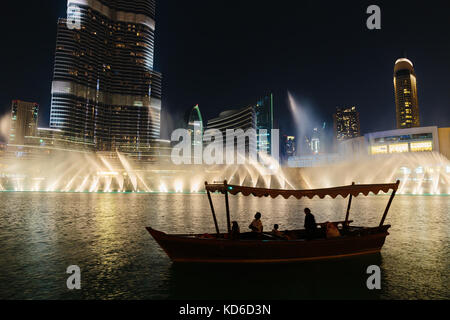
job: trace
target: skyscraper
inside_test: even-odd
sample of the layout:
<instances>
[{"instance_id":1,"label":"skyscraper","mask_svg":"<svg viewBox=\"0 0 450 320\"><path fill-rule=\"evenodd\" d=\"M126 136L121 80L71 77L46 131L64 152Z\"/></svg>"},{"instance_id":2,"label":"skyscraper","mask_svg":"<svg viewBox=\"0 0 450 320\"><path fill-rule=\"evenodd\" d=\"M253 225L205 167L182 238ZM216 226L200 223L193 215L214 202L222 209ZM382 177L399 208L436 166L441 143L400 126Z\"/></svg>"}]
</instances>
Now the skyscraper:
<instances>
[{"instance_id":1,"label":"skyscraper","mask_svg":"<svg viewBox=\"0 0 450 320\"><path fill-rule=\"evenodd\" d=\"M37 134L38 122L38 115L39 105L36 103L20 101L21 100L13 100L12 103L10 133L9 144L14 145L23 145L25 141L25 137L30 136L34 136Z\"/></svg>"},{"instance_id":2,"label":"skyscraper","mask_svg":"<svg viewBox=\"0 0 450 320\"><path fill-rule=\"evenodd\" d=\"M193 108L188 110L185 115L185 124L187 127L187 129L193 138L196 132L200 135L203 134L204 128L203 118L198 104Z\"/></svg>"},{"instance_id":3,"label":"skyscraper","mask_svg":"<svg viewBox=\"0 0 450 320\"><path fill-rule=\"evenodd\" d=\"M162 79L161 73L153 71L155 26L155 0L136 0L132 1L114 0L68 0L68 11L71 15L66 19L60 19L58 23L51 110L50 128L63 130L67 135L75 139L95 144L96 150L104 151L117 150L134 153L146 152L153 140L160 138L161 91Z\"/></svg>"},{"instance_id":4,"label":"skyscraper","mask_svg":"<svg viewBox=\"0 0 450 320\"><path fill-rule=\"evenodd\" d=\"M296 137L294 136L283 135L281 139L281 156L283 163L287 163L289 158L295 156L296 154L296 148L297 144L296 141Z\"/></svg>"},{"instance_id":5,"label":"skyscraper","mask_svg":"<svg viewBox=\"0 0 450 320\"><path fill-rule=\"evenodd\" d=\"M234 130L241 129L245 132L250 129L254 130L256 133L256 141L251 136L246 142L245 150L257 150L255 151L268 154L272 154L272 132L274 120L273 105L273 95L269 94L259 99L256 104L236 110L230 110L220 113L219 117L207 121L207 129L219 129L223 134L223 138L226 139L226 130L230 129Z\"/></svg>"},{"instance_id":6,"label":"skyscraper","mask_svg":"<svg viewBox=\"0 0 450 320\"><path fill-rule=\"evenodd\" d=\"M311 150L313 154L319 154L319 153L321 150L321 145L319 129L318 128L314 128L310 143Z\"/></svg>"},{"instance_id":7,"label":"skyscraper","mask_svg":"<svg viewBox=\"0 0 450 320\"><path fill-rule=\"evenodd\" d=\"M258 150L266 153L267 154L272 154L272 146L271 142L272 138L272 129L274 129L274 117L273 98L273 94L269 94L260 99L257 103L255 107L256 113L256 128L258 131Z\"/></svg>"},{"instance_id":8,"label":"skyscraper","mask_svg":"<svg viewBox=\"0 0 450 320\"><path fill-rule=\"evenodd\" d=\"M338 108L334 116L334 121L335 137L337 141L341 141L352 138L359 137L360 135L360 126L359 111L358 113L355 106L350 108Z\"/></svg>"},{"instance_id":9,"label":"skyscraper","mask_svg":"<svg viewBox=\"0 0 450 320\"><path fill-rule=\"evenodd\" d=\"M195 154L195 148L202 148L203 144L203 140L204 126L203 120L199 106L200 105L196 105L193 109L189 109L185 116L185 124L189 133L191 140L192 147L191 154L193 158ZM195 157L193 163L196 163ZM201 161L199 158L197 161Z\"/></svg>"},{"instance_id":10,"label":"skyscraper","mask_svg":"<svg viewBox=\"0 0 450 320\"><path fill-rule=\"evenodd\" d=\"M415 127L420 127L420 123L416 77L412 61L405 58L401 58L396 61L394 69L394 84L396 107L396 115L397 127L398 129Z\"/></svg>"}]
</instances>

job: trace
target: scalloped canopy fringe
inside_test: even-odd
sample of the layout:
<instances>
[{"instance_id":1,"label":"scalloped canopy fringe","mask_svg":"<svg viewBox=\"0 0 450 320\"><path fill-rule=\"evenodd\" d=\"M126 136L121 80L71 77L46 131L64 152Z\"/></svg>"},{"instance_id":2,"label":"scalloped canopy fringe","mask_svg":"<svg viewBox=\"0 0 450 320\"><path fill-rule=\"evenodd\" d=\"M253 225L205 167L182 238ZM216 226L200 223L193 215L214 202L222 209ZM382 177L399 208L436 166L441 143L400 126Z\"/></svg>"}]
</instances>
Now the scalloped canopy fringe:
<instances>
[{"instance_id":1,"label":"scalloped canopy fringe","mask_svg":"<svg viewBox=\"0 0 450 320\"><path fill-rule=\"evenodd\" d=\"M323 199L328 195L334 199L338 196L345 198L351 195L355 198L361 194L368 196L370 192L377 195L381 192L388 193L390 190L397 191L400 183L400 181L395 182L397 183L391 184L354 185L322 189L304 190L287 190L275 189L255 188L242 186L223 184L206 184L206 190L210 192L218 192L223 193L227 192L233 195L241 193L245 196L268 197L277 198L279 195L286 199L293 197L300 199L304 197L311 199L317 196Z\"/></svg>"}]
</instances>

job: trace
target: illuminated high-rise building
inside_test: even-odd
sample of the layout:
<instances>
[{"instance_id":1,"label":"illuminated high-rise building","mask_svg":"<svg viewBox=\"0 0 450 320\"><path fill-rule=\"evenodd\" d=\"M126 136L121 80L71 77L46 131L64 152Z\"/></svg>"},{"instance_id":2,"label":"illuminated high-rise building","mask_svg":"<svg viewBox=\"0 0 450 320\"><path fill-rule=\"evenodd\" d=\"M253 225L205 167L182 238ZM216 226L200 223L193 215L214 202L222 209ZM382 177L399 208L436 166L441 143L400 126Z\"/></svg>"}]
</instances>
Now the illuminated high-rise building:
<instances>
[{"instance_id":1,"label":"illuminated high-rise building","mask_svg":"<svg viewBox=\"0 0 450 320\"><path fill-rule=\"evenodd\" d=\"M313 154L319 154L319 153L321 149L321 145L319 129L318 128L314 128L313 133L311 138L310 143L311 150Z\"/></svg>"},{"instance_id":2,"label":"illuminated high-rise building","mask_svg":"<svg viewBox=\"0 0 450 320\"><path fill-rule=\"evenodd\" d=\"M417 88L417 82L413 64L411 61L405 58L401 58L396 61L394 69L394 84L396 107L396 116L397 128L400 129L405 128L420 127L420 123Z\"/></svg>"},{"instance_id":3,"label":"illuminated high-rise building","mask_svg":"<svg viewBox=\"0 0 450 320\"><path fill-rule=\"evenodd\" d=\"M160 138L161 98L162 75L153 69L155 28L155 0L136 0L132 1L114 0L67 0L69 15L67 19L60 19L58 23L51 110L50 125L51 129L59 129L74 139L94 144L96 150L105 151L116 150L133 153L141 153L149 149L154 141Z\"/></svg>"},{"instance_id":4,"label":"illuminated high-rise building","mask_svg":"<svg viewBox=\"0 0 450 320\"><path fill-rule=\"evenodd\" d=\"M239 109L233 110L228 110L220 113L219 117L207 121L207 129L217 129L223 133L223 139L227 139L226 132L228 130L237 130L242 129L244 133L248 133L248 130L254 130L256 137L248 136L245 141L245 146L246 152L254 150L258 153L260 152L264 154L273 155L272 144L272 129L274 129L274 115L273 94L269 94L261 98L253 105Z\"/></svg>"},{"instance_id":5,"label":"illuminated high-rise building","mask_svg":"<svg viewBox=\"0 0 450 320\"><path fill-rule=\"evenodd\" d=\"M11 117L10 129L9 144L12 145L23 145L25 141L25 137L30 136L35 136L37 132L38 124L38 114L39 106L37 103L20 101L21 100L12 100Z\"/></svg>"},{"instance_id":6,"label":"illuminated high-rise building","mask_svg":"<svg viewBox=\"0 0 450 320\"><path fill-rule=\"evenodd\" d=\"M193 108L188 110L188 111L185 115L185 124L189 133L191 140L192 147L191 154L194 160L193 163L196 163L202 159L195 159L195 149L200 147L200 150L203 150L203 141L204 125L203 120L199 106L198 104Z\"/></svg>"},{"instance_id":7,"label":"illuminated high-rise building","mask_svg":"<svg viewBox=\"0 0 450 320\"><path fill-rule=\"evenodd\" d=\"M258 139L257 143L258 147L258 151L268 154L272 154L272 129L274 129L274 113L273 94L269 94L260 99L255 106L256 116L256 128L258 132Z\"/></svg>"},{"instance_id":8,"label":"illuminated high-rise building","mask_svg":"<svg viewBox=\"0 0 450 320\"><path fill-rule=\"evenodd\" d=\"M218 130L222 133L224 142L227 138L227 130L241 130L245 133L252 131L256 134L245 137L245 151L247 155L252 150L257 151L258 140L257 131L257 117L255 109L255 106L250 106L235 110L229 110L221 112L218 117L207 121L207 130L211 130L213 129ZM206 131L205 134L205 139L210 139L210 132ZM238 143L236 138L235 146L237 149Z\"/></svg>"},{"instance_id":9,"label":"illuminated high-rise building","mask_svg":"<svg viewBox=\"0 0 450 320\"><path fill-rule=\"evenodd\" d=\"M289 158L295 156L296 154L296 149L297 145L296 141L296 137L294 136L283 135L281 139L281 156L283 163L287 163Z\"/></svg>"},{"instance_id":10,"label":"illuminated high-rise building","mask_svg":"<svg viewBox=\"0 0 450 320\"><path fill-rule=\"evenodd\" d=\"M360 122L359 113L356 109L356 107L349 108L338 108L334 116L334 121L335 137L337 141L341 141L360 136Z\"/></svg>"},{"instance_id":11,"label":"illuminated high-rise building","mask_svg":"<svg viewBox=\"0 0 450 320\"><path fill-rule=\"evenodd\" d=\"M197 105L192 109L191 109L186 113L185 117L185 121L187 125L187 129L189 132L191 136L191 140L194 141L194 137L196 134L199 136L203 134L204 129L204 125L202 116L200 110L199 105Z\"/></svg>"}]
</instances>

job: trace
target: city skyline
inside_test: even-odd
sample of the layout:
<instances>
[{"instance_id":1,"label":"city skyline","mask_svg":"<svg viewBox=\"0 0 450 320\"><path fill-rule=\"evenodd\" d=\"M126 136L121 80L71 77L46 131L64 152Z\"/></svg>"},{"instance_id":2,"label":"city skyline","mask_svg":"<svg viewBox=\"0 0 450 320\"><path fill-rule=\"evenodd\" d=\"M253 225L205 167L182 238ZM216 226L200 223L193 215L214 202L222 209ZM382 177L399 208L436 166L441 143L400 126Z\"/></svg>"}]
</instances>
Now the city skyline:
<instances>
[{"instance_id":1,"label":"city skyline","mask_svg":"<svg viewBox=\"0 0 450 320\"><path fill-rule=\"evenodd\" d=\"M360 41L373 44L347 57L344 53L351 48L351 42L345 42L350 48L337 49L334 58L321 59L312 57L321 50L330 49L329 45L315 42L313 34L307 37L317 47L302 47L293 41L290 48L284 41L289 37L281 31L301 35L304 22L299 21L298 28L294 23L278 22L271 34L276 34L280 39L268 44L272 51L268 54L258 49L254 62L248 61L252 49L238 33L239 28L251 39L250 43L254 44L263 37L264 27L243 29L242 17L250 10L251 5L242 5L232 13L236 16L235 25L231 26L223 45L234 45L243 57L237 58L233 51L226 50L231 60L239 63L235 65L245 75L230 83L229 62L221 62L224 54L215 48L218 39L209 37L211 52L196 49L206 46L199 42L205 35L198 24L177 18L177 24L167 25L179 16L183 10L203 9L194 15L203 19L198 22L208 22L208 27L222 35L224 31L219 23L230 10L225 8L221 14L215 11L206 16L201 14L209 9L200 1L192 3L193 9L186 8L184 4L169 1L163 3L157 2L157 14L162 22L156 29L156 54L155 69L165 73L162 108L162 137L166 139L174 128L175 118L182 116L187 107L198 104L206 118L213 118L219 110L225 110L234 105L245 105L250 103L253 96L258 96L262 92L274 92L275 106L281 115L275 121L282 124L282 133L295 134L295 127L287 112L287 90L291 90L305 107L313 109L320 122L332 123L332 114L336 107L343 105L355 105L361 113L361 133L395 129L395 103L392 80L392 63L399 58L401 49L408 48L408 55L415 63L418 75L422 125L448 126L448 90L443 90L446 81L435 81L433 76L444 77L449 63L443 57L449 48L442 42L442 51L434 51L433 60L420 43L430 45L420 34L426 34L431 30L424 24L416 27L417 42L405 45L405 40L392 41L396 32L388 34L388 44L380 45L385 34L383 30L370 32L364 26L366 15L362 4L344 7L355 12L356 17L338 23L345 32L351 27L356 29L352 33ZM15 73L11 84L21 89L8 90L0 96L0 114L8 113L8 107L13 99L36 101L40 104L40 126L49 126L50 93L39 88L51 86L50 82L28 87L18 85L26 74L44 78L53 73L51 68L44 70L45 64L40 67L42 72L34 73L28 69ZM52 3L52 10L44 14L45 21L39 26L42 42L48 44L56 38L55 20L49 21L46 17L53 15L64 16L64 5ZM392 22L392 17L398 8L384 4L383 25L386 29L400 22ZM335 31L327 29L338 21L323 19L325 25L321 27L312 22L309 27L319 29L314 32L316 38ZM53 63L53 55L44 56L44 52L51 48L43 48L36 56L26 55L30 60L30 69L34 69L39 59L45 59ZM316 12L317 8L313 3L302 6L302 17L308 12ZM191 45L178 40L188 31L193 31ZM334 76L325 81L319 74L334 67ZM220 73L205 72L205 68L212 60ZM353 62L352 71L347 74L340 72L342 65L349 66ZM265 17L269 14L263 5L254 11ZM282 5L278 5L271 16L281 16ZM406 38L411 40L413 32L400 28ZM363 63L368 64L365 73L372 72L370 77L364 76L361 67ZM417 16L416 3L412 3L409 10ZM180 65L187 57L191 58L193 63ZM24 26L18 26L27 34L33 32ZM319 95L319 88L325 88L327 95ZM204 65L197 64L200 58L208 60ZM330 4L330 12L333 7L338 13L345 8L335 8ZM324 18L332 14L327 10L323 14ZM203 85L209 76L209 86ZM186 28L173 29L183 24ZM267 70L256 70L263 65ZM183 57L178 56L177 52L183 52ZM293 52L300 53L294 59ZM248 66L242 65L244 61L249 62ZM373 111L375 104L379 112ZM214 24L213 18L219 18ZM195 73L193 67L199 67ZM9 82L3 86L9 88Z\"/></svg>"},{"instance_id":2,"label":"city skyline","mask_svg":"<svg viewBox=\"0 0 450 320\"><path fill-rule=\"evenodd\" d=\"M315 0L50 0L5 2L0 27L2 39L0 90L0 217L2 248L0 267L6 283L0 290L0 297L18 310L16 301L142 301L159 306L167 318L276 317L297 312L302 301L327 304L333 300L346 301L450 300L448 279L450 205L450 46L445 35L449 27L450 1L382 0L319 1ZM117 315L114 303L104 306Z\"/></svg>"}]
</instances>

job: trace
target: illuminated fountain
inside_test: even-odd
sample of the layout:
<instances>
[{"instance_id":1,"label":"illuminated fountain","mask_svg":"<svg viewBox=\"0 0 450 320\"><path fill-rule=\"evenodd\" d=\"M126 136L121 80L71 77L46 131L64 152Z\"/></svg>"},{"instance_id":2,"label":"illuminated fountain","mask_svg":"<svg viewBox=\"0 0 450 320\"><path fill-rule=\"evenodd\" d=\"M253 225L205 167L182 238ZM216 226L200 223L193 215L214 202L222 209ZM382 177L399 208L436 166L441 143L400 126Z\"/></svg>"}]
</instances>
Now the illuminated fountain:
<instances>
[{"instance_id":1,"label":"illuminated fountain","mask_svg":"<svg viewBox=\"0 0 450 320\"><path fill-rule=\"evenodd\" d=\"M256 161L243 165L224 165L204 166L186 165L178 166L170 164L162 165L143 164L130 159L125 155L120 153L104 154L64 152L58 155L49 156L43 159L27 160L13 160L4 166L0 173L0 191L37 192L116 193L122 192L161 193L195 193L204 191L204 182L222 181L227 180L233 184L264 187L293 188L277 162L264 154L260 155L264 160L265 166Z\"/></svg>"},{"instance_id":2,"label":"illuminated fountain","mask_svg":"<svg viewBox=\"0 0 450 320\"><path fill-rule=\"evenodd\" d=\"M401 183L398 193L417 195L427 194L431 195L450 194L450 161L444 156L437 152L410 152L406 153L395 153L372 156L360 154L356 155L340 156L336 163L314 168L301 168L297 179L290 179L294 181L302 180L302 186L309 188L325 188L343 185L348 185L353 182L361 184L369 184L393 182L399 179ZM305 134L305 126L315 122L311 114L293 98L291 94L288 94L290 110L297 127L300 142ZM300 151L303 146L299 145Z\"/></svg>"},{"instance_id":3,"label":"illuminated fountain","mask_svg":"<svg viewBox=\"0 0 450 320\"><path fill-rule=\"evenodd\" d=\"M268 188L299 189L324 188L350 184L354 182L363 184L392 182L398 180L402 181L399 190L399 194L450 194L450 161L438 153L425 152L416 153L370 156L344 160L327 166L314 168L282 168L277 161L268 156L260 155L265 161L264 165L256 161L243 165L184 166L166 165L150 165L145 167L128 159L125 155L118 153L114 156L108 156L92 154L76 154L71 156L50 158L45 161L17 161L4 167L0 173L0 191L35 192L90 192L108 193L125 192L166 193L195 193L204 191L204 181L214 182L227 180L231 184Z\"/></svg>"},{"instance_id":4,"label":"illuminated fountain","mask_svg":"<svg viewBox=\"0 0 450 320\"><path fill-rule=\"evenodd\" d=\"M303 179L307 184L309 188L324 188L342 185L348 185L354 182L360 184L367 184L400 181L399 194L405 194L420 195L424 194L433 195L439 195L450 194L450 160L438 153L424 152L416 154L396 154L371 156L355 159L344 160L335 164L319 168L305 168L301 169L301 174Z\"/></svg>"},{"instance_id":5,"label":"illuminated fountain","mask_svg":"<svg viewBox=\"0 0 450 320\"><path fill-rule=\"evenodd\" d=\"M204 192L204 182L222 182L226 180L231 184L267 188L292 189L305 189L324 188L351 184L353 182L363 184L382 183L402 181L398 193L415 195L424 194L450 194L450 161L438 153L428 152L393 154L342 158L335 163L316 168L282 168L278 161L265 154L259 154L260 162L251 159L244 165L185 165L177 166L169 163L157 165L136 161L121 153L89 153L63 151L38 159L0 159L0 191L35 192L115 193L133 192L150 193L193 193ZM304 125L313 121L289 94L290 106L300 134L305 133Z\"/></svg>"}]
</instances>

